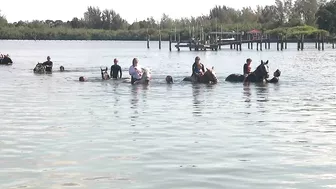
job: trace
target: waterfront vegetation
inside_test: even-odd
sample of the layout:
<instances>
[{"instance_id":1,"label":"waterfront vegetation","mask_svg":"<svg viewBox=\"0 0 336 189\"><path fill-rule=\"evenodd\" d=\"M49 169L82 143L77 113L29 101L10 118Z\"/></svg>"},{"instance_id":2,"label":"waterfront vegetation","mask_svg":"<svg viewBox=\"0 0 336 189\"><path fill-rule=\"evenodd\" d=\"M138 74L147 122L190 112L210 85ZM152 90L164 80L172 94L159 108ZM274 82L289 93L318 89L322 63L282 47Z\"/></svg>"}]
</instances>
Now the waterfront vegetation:
<instances>
[{"instance_id":1,"label":"waterfront vegetation","mask_svg":"<svg viewBox=\"0 0 336 189\"><path fill-rule=\"evenodd\" d=\"M57 40L145 40L148 34L151 36L151 40L157 40L160 33L163 40L169 40L169 34L174 34L175 30L181 35L181 39L188 39L191 34L195 35L199 34L202 27L204 32L215 31L248 31L252 29L257 29L269 34L276 35L284 35L292 37L304 34L309 37L313 37L320 33L324 35L334 35L336 32L336 23L333 21L336 16L336 0L327 2L322 0L296 0L295 2L291 0L276 0L274 5L264 6L257 6L255 10L250 7L244 7L239 10L225 6L217 6L211 9L208 15L187 18L173 19L164 13L160 21L158 21L150 17L145 20L129 23L113 10L101 10L97 7L88 7L82 18L74 18L70 21L52 20L44 20L20 21L12 23L8 23L5 15L0 14L0 39Z\"/></svg>"}]
</instances>

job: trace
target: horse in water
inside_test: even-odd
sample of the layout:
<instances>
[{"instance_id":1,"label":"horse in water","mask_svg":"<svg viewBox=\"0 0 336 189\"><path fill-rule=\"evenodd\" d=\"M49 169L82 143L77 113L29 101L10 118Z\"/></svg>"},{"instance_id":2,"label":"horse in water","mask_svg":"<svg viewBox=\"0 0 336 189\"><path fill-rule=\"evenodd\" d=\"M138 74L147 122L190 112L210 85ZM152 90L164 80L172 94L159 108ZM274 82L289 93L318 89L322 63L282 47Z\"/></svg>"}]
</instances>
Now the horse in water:
<instances>
[{"instance_id":1,"label":"horse in water","mask_svg":"<svg viewBox=\"0 0 336 189\"><path fill-rule=\"evenodd\" d=\"M110 77L107 71L108 71L108 70L107 66L106 69L99 68L101 69L101 75L103 80L109 80L110 78Z\"/></svg>"},{"instance_id":2,"label":"horse in water","mask_svg":"<svg viewBox=\"0 0 336 189\"><path fill-rule=\"evenodd\" d=\"M211 83L217 83L218 81L218 80L214 71L214 67L210 68L212 69L206 68L206 70L203 75L198 77L198 78L195 76L186 77L182 80L185 81L189 81L195 83L202 83L206 84Z\"/></svg>"},{"instance_id":3,"label":"horse in water","mask_svg":"<svg viewBox=\"0 0 336 189\"><path fill-rule=\"evenodd\" d=\"M9 65L13 64L12 60L10 60L12 59L7 56L2 57L4 58L0 58L0 65Z\"/></svg>"},{"instance_id":4,"label":"horse in water","mask_svg":"<svg viewBox=\"0 0 336 189\"><path fill-rule=\"evenodd\" d=\"M130 83L134 84L144 84L148 85L151 79L151 71L149 69L145 68L141 68L142 70L142 76L140 80L134 80L136 81Z\"/></svg>"},{"instance_id":5,"label":"horse in water","mask_svg":"<svg viewBox=\"0 0 336 189\"><path fill-rule=\"evenodd\" d=\"M38 74L42 74L46 73L46 67L47 66L43 65L43 63L37 63L34 69L33 68L33 72Z\"/></svg>"},{"instance_id":6,"label":"horse in water","mask_svg":"<svg viewBox=\"0 0 336 189\"><path fill-rule=\"evenodd\" d=\"M255 71L251 73L246 77L244 75L240 74L232 74L228 76L225 80L225 81L234 82L264 82L269 76L269 74L268 59L265 63L262 59L261 62L261 64L257 67Z\"/></svg>"}]
</instances>

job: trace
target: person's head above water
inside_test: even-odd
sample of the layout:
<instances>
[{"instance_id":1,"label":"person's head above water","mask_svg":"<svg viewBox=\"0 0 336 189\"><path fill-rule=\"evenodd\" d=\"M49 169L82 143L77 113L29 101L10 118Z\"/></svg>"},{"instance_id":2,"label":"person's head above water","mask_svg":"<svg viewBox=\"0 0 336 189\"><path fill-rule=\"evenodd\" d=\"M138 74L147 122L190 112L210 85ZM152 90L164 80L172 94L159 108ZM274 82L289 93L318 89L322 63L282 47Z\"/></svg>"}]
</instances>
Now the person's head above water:
<instances>
[{"instance_id":1,"label":"person's head above water","mask_svg":"<svg viewBox=\"0 0 336 189\"><path fill-rule=\"evenodd\" d=\"M167 84L172 84L173 83L173 79L172 76L168 75L167 77L166 75L166 80Z\"/></svg>"},{"instance_id":2,"label":"person's head above water","mask_svg":"<svg viewBox=\"0 0 336 189\"><path fill-rule=\"evenodd\" d=\"M132 64L135 68L138 64L138 59L136 58L134 58L132 62Z\"/></svg>"},{"instance_id":3,"label":"person's head above water","mask_svg":"<svg viewBox=\"0 0 336 189\"><path fill-rule=\"evenodd\" d=\"M118 59L116 57L114 60L114 64L117 65L118 61Z\"/></svg>"},{"instance_id":4,"label":"person's head above water","mask_svg":"<svg viewBox=\"0 0 336 189\"><path fill-rule=\"evenodd\" d=\"M195 60L196 63L200 62L200 58L201 57L197 56L196 55Z\"/></svg>"},{"instance_id":5,"label":"person's head above water","mask_svg":"<svg viewBox=\"0 0 336 189\"><path fill-rule=\"evenodd\" d=\"M248 58L246 61L247 64L251 64L252 60L253 59Z\"/></svg>"},{"instance_id":6,"label":"person's head above water","mask_svg":"<svg viewBox=\"0 0 336 189\"><path fill-rule=\"evenodd\" d=\"M60 71L63 72L64 71L64 67L62 66L60 66Z\"/></svg>"},{"instance_id":7,"label":"person's head above water","mask_svg":"<svg viewBox=\"0 0 336 189\"><path fill-rule=\"evenodd\" d=\"M83 76L80 76L79 79L80 82L83 82L87 80L87 78Z\"/></svg>"},{"instance_id":8,"label":"person's head above water","mask_svg":"<svg viewBox=\"0 0 336 189\"><path fill-rule=\"evenodd\" d=\"M273 76L276 77L280 77L281 73L282 72L278 69L274 72Z\"/></svg>"},{"instance_id":9,"label":"person's head above water","mask_svg":"<svg viewBox=\"0 0 336 189\"><path fill-rule=\"evenodd\" d=\"M47 56L47 60L50 61L50 56Z\"/></svg>"}]
</instances>

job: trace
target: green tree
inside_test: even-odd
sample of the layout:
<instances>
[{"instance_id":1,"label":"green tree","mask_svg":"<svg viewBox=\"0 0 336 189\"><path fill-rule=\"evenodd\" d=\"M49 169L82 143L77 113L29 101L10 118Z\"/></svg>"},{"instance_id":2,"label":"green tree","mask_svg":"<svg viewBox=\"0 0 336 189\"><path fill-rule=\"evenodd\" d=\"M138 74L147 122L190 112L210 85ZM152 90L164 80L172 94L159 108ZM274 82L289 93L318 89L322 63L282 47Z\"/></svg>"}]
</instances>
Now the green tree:
<instances>
[{"instance_id":1,"label":"green tree","mask_svg":"<svg viewBox=\"0 0 336 189\"><path fill-rule=\"evenodd\" d=\"M336 32L336 1L334 0L331 1L321 6L320 6L316 14L317 21L316 22L317 24L320 29L323 29L335 34Z\"/></svg>"}]
</instances>

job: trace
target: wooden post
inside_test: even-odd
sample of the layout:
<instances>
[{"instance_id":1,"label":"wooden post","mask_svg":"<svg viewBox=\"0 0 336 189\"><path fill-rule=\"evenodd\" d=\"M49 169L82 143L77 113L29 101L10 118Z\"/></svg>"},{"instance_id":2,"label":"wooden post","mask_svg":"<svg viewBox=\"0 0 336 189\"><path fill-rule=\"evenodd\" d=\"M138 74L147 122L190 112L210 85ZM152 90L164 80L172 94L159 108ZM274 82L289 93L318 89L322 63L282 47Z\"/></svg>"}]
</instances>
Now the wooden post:
<instances>
[{"instance_id":1,"label":"wooden post","mask_svg":"<svg viewBox=\"0 0 336 189\"><path fill-rule=\"evenodd\" d=\"M315 48L317 49L318 48L319 34L318 34L315 39Z\"/></svg>"},{"instance_id":2,"label":"wooden post","mask_svg":"<svg viewBox=\"0 0 336 189\"><path fill-rule=\"evenodd\" d=\"M285 49L287 49L287 35L285 35Z\"/></svg>"},{"instance_id":3,"label":"wooden post","mask_svg":"<svg viewBox=\"0 0 336 189\"><path fill-rule=\"evenodd\" d=\"M332 49L336 48L335 47L335 42L333 38L332 40Z\"/></svg>"},{"instance_id":4,"label":"wooden post","mask_svg":"<svg viewBox=\"0 0 336 189\"><path fill-rule=\"evenodd\" d=\"M242 43L243 37L244 36L240 35L240 42L239 46L240 52L242 49Z\"/></svg>"},{"instance_id":5,"label":"wooden post","mask_svg":"<svg viewBox=\"0 0 336 189\"><path fill-rule=\"evenodd\" d=\"M304 48L304 34L301 34L301 47L300 45L302 51Z\"/></svg>"},{"instance_id":6,"label":"wooden post","mask_svg":"<svg viewBox=\"0 0 336 189\"><path fill-rule=\"evenodd\" d=\"M262 41L263 35L261 35L260 40L260 51L262 51Z\"/></svg>"},{"instance_id":7,"label":"wooden post","mask_svg":"<svg viewBox=\"0 0 336 189\"><path fill-rule=\"evenodd\" d=\"M257 52L259 49L259 42L258 41L256 42Z\"/></svg>"},{"instance_id":8,"label":"wooden post","mask_svg":"<svg viewBox=\"0 0 336 189\"><path fill-rule=\"evenodd\" d=\"M147 47L149 50L150 46L150 35L147 35Z\"/></svg>"},{"instance_id":9,"label":"wooden post","mask_svg":"<svg viewBox=\"0 0 336 189\"><path fill-rule=\"evenodd\" d=\"M322 36L322 35L321 33L322 43L322 51L324 51L324 41L325 39L324 38L326 37Z\"/></svg>"},{"instance_id":10,"label":"wooden post","mask_svg":"<svg viewBox=\"0 0 336 189\"><path fill-rule=\"evenodd\" d=\"M221 49L221 42L222 38L220 34L219 39L219 43L216 38L216 42L219 46L220 51Z\"/></svg>"},{"instance_id":11,"label":"wooden post","mask_svg":"<svg viewBox=\"0 0 336 189\"><path fill-rule=\"evenodd\" d=\"M266 39L264 43L265 43L265 49L267 49L267 37L268 35L266 33Z\"/></svg>"},{"instance_id":12,"label":"wooden post","mask_svg":"<svg viewBox=\"0 0 336 189\"><path fill-rule=\"evenodd\" d=\"M300 38L298 38L297 41L297 49L299 52L300 48L300 43L301 45L300 40Z\"/></svg>"},{"instance_id":13,"label":"wooden post","mask_svg":"<svg viewBox=\"0 0 336 189\"><path fill-rule=\"evenodd\" d=\"M320 44L321 37L319 33L318 35L318 49L320 52L321 48L321 42Z\"/></svg>"},{"instance_id":14,"label":"wooden post","mask_svg":"<svg viewBox=\"0 0 336 189\"><path fill-rule=\"evenodd\" d=\"M231 51L233 49L232 44L231 42L230 47Z\"/></svg>"},{"instance_id":15,"label":"wooden post","mask_svg":"<svg viewBox=\"0 0 336 189\"><path fill-rule=\"evenodd\" d=\"M282 37L281 35L281 51L283 51L284 47L283 35Z\"/></svg>"},{"instance_id":16,"label":"wooden post","mask_svg":"<svg viewBox=\"0 0 336 189\"><path fill-rule=\"evenodd\" d=\"M172 38L170 34L169 37L169 51L171 51Z\"/></svg>"},{"instance_id":17,"label":"wooden post","mask_svg":"<svg viewBox=\"0 0 336 189\"><path fill-rule=\"evenodd\" d=\"M270 39L271 41L270 36L269 34L268 37L268 49L270 49L270 43L271 45Z\"/></svg>"},{"instance_id":18,"label":"wooden post","mask_svg":"<svg viewBox=\"0 0 336 189\"><path fill-rule=\"evenodd\" d=\"M250 47L251 45L249 41L251 40L250 37L251 39L250 34L248 34L247 36L248 40L247 38L248 42L248 49L252 48Z\"/></svg>"},{"instance_id":19,"label":"wooden post","mask_svg":"<svg viewBox=\"0 0 336 189\"><path fill-rule=\"evenodd\" d=\"M253 51L253 42L251 42L251 48Z\"/></svg>"},{"instance_id":20,"label":"wooden post","mask_svg":"<svg viewBox=\"0 0 336 189\"><path fill-rule=\"evenodd\" d=\"M277 45L277 51L279 51L280 37L278 34Z\"/></svg>"},{"instance_id":21,"label":"wooden post","mask_svg":"<svg viewBox=\"0 0 336 189\"><path fill-rule=\"evenodd\" d=\"M159 30L159 49L161 49L161 32Z\"/></svg>"},{"instance_id":22,"label":"wooden post","mask_svg":"<svg viewBox=\"0 0 336 189\"><path fill-rule=\"evenodd\" d=\"M180 32L178 35L178 43L180 43Z\"/></svg>"}]
</instances>

